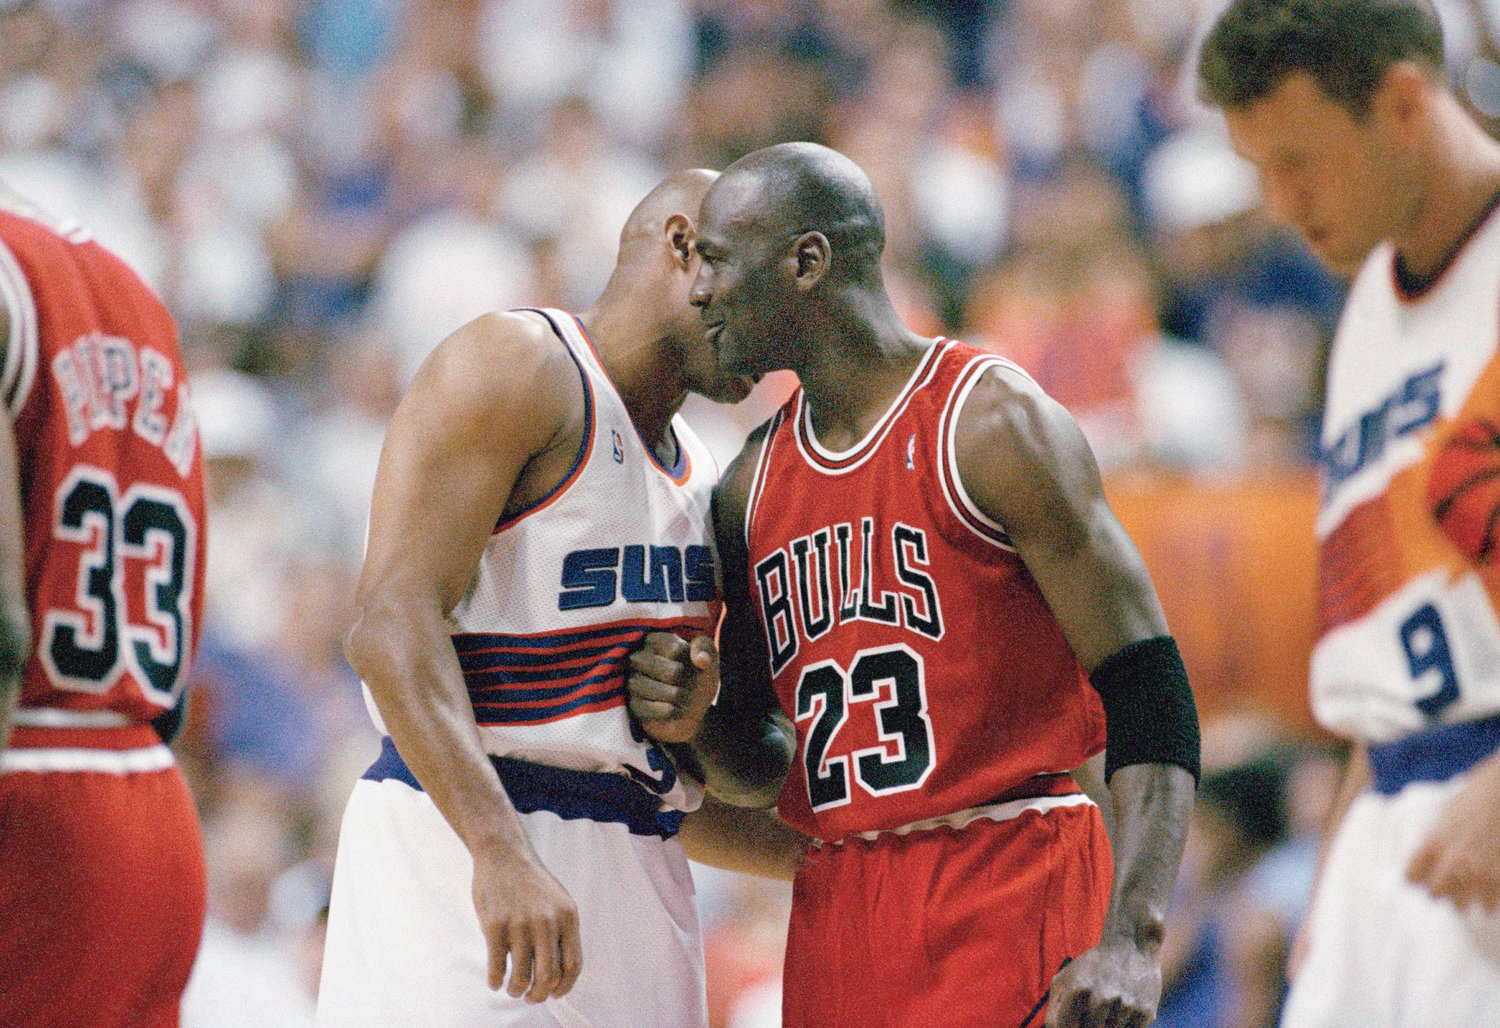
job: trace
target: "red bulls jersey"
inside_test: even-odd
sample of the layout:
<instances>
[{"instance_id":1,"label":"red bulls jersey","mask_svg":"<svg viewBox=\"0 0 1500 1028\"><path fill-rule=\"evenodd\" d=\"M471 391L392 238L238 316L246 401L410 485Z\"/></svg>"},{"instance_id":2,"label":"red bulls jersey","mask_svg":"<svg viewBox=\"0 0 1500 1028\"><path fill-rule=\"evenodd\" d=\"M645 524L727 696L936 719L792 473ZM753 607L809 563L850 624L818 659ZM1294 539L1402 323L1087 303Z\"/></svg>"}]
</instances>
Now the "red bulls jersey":
<instances>
[{"instance_id":1,"label":"red bulls jersey","mask_svg":"<svg viewBox=\"0 0 1500 1028\"><path fill-rule=\"evenodd\" d=\"M157 297L125 264L73 225L49 226L15 210L0 208L0 294L11 319L0 386L15 428L24 513L26 587L32 619L33 651L24 674L13 745L79 747L103 739L96 729L121 728L147 721L176 704L198 639L203 588L204 498L201 457L173 320Z\"/></svg>"},{"instance_id":2,"label":"red bulls jersey","mask_svg":"<svg viewBox=\"0 0 1500 1028\"><path fill-rule=\"evenodd\" d=\"M1013 364L960 343L941 339L927 353L896 400L866 438L848 452L832 453L817 442L800 388L776 414L761 449L746 515L751 587L768 643L776 695L796 727L798 751L778 804L782 817L822 840L897 827L1023 794L1048 793L1047 776L1066 772L1102 749L1104 720L1100 704L1036 584L999 526L974 506L958 477L952 429L973 386L986 371L1025 375Z\"/></svg>"}]
</instances>

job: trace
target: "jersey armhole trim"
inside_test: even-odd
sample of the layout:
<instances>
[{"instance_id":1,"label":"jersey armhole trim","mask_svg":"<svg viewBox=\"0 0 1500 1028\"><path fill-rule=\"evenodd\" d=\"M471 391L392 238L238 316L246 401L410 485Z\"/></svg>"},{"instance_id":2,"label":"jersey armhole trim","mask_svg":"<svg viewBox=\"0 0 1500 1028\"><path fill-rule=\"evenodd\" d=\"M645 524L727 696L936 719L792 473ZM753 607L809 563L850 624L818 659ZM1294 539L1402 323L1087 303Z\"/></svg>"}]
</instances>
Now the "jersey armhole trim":
<instances>
[{"instance_id":1,"label":"jersey armhole trim","mask_svg":"<svg viewBox=\"0 0 1500 1028\"><path fill-rule=\"evenodd\" d=\"M578 370L583 385L585 405L585 417L584 436L573 464L565 476L538 500L507 518L503 517L497 522L491 534L497 534L513 526L525 518L542 510L558 500L577 479L586 465L592 453L595 435L594 399L591 379L581 360L567 340L560 327L546 311L534 308L523 309L540 314L549 324Z\"/></svg>"},{"instance_id":2,"label":"jersey armhole trim","mask_svg":"<svg viewBox=\"0 0 1500 1028\"><path fill-rule=\"evenodd\" d=\"M743 529L747 555L750 551L750 540L753 520L758 509L759 500L769 468L769 454L775 437L784 419L787 405L783 405L774 415L763 440L757 458L750 491L746 504Z\"/></svg>"},{"instance_id":3,"label":"jersey armhole trim","mask_svg":"<svg viewBox=\"0 0 1500 1028\"><path fill-rule=\"evenodd\" d=\"M566 314L575 326L607 388L613 391L621 406L625 409L632 433L639 442L650 463L675 484L679 486L686 485L692 475L692 458L674 427L675 417L669 421L667 431L672 434L677 444L677 459L675 465L669 466L663 462L647 439L640 433L618 387L610 376L598 351L582 321L576 315ZM546 316L548 311L538 310Z\"/></svg>"},{"instance_id":4,"label":"jersey armhole trim","mask_svg":"<svg viewBox=\"0 0 1500 1028\"><path fill-rule=\"evenodd\" d=\"M12 418L18 417L28 399L35 380L39 358L39 338L38 317L34 298L24 273L10 248L0 240L0 298L9 313L10 328L5 351L3 367L0 371L0 393Z\"/></svg>"},{"instance_id":5,"label":"jersey armhole trim","mask_svg":"<svg viewBox=\"0 0 1500 1028\"><path fill-rule=\"evenodd\" d=\"M994 368L1016 368L1013 364L997 356L985 355L974 358L958 376L944 409L939 426L939 479L944 499L959 521L975 535L994 546L1013 553L1015 548L1004 527L981 511L964 488L959 470L956 446L956 428L963 409L973 389L987 369Z\"/></svg>"}]
</instances>

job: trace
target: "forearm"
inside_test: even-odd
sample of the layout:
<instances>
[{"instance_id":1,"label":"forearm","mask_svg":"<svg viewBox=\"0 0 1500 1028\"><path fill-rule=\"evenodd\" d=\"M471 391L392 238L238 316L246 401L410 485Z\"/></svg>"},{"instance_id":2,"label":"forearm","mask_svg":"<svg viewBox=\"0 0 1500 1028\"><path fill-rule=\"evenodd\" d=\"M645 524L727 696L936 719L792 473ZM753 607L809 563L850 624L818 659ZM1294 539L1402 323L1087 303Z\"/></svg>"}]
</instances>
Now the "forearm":
<instances>
[{"instance_id":1,"label":"forearm","mask_svg":"<svg viewBox=\"0 0 1500 1028\"><path fill-rule=\"evenodd\" d=\"M531 854L530 845L517 815L484 748L460 668L444 623L437 617L397 618L365 615L355 625L346 648L354 668L369 687L397 750L429 797L472 854Z\"/></svg>"},{"instance_id":2,"label":"forearm","mask_svg":"<svg viewBox=\"0 0 1500 1028\"><path fill-rule=\"evenodd\" d=\"M688 856L699 863L744 874L789 881L794 878L809 837L782 822L772 809L753 810L728 805L708 796L700 808L684 818L679 835Z\"/></svg>"},{"instance_id":3,"label":"forearm","mask_svg":"<svg viewBox=\"0 0 1500 1028\"><path fill-rule=\"evenodd\" d=\"M1109 783L1116 821L1114 844L1114 879L1103 937L1127 941L1142 949L1158 950L1164 934L1166 914L1182 854L1194 800L1195 780L1187 770L1171 764L1133 764L1116 770Z\"/></svg>"},{"instance_id":4,"label":"forearm","mask_svg":"<svg viewBox=\"0 0 1500 1028\"><path fill-rule=\"evenodd\" d=\"M780 714L769 713L756 720L731 714L718 707L710 707L699 730L691 742L691 750L709 794L735 807L764 808L774 804L790 767L794 747L791 728Z\"/></svg>"},{"instance_id":5,"label":"forearm","mask_svg":"<svg viewBox=\"0 0 1500 1028\"><path fill-rule=\"evenodd\" d=\"M4 747L8 739L14 710L19 698L20 678L30 651L30 633L29 618L24 608L12 603L13 609L0 616L0 748Z\"/></svg>"}]
</instances>

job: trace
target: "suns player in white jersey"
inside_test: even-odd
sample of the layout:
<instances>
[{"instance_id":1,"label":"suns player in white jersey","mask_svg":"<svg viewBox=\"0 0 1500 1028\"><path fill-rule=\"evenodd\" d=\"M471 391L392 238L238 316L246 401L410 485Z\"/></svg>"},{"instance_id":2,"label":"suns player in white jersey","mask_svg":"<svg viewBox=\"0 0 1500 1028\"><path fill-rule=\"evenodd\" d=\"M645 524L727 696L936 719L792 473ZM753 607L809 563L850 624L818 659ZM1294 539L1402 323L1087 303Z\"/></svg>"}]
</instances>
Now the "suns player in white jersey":
<instances>
[{"instance_id":1,"label":"suns player in white jersey","mask_svg":"<svg viewBox=\"0 0 1500 1028\"><path fill-rule=\"evenodd\" d=\"M741 399L750 383L719 374L687 295L696 271L692 219L714 173L691 170L671 177L641 202L624 228L617 267L600 300L576 317L551 309L482 316L445 340L425 363L390 425L375 489L369 544L347 648L388 734L381 757L354 789L341 830L319 1004L322 1025L695 1026L707 1022L701 943L690 874L674 829L702 795L627 714L624 680L629 653L648 632L710 633L719 614L708 506L718 469L676 413L689 388L719 399Z\"/></svg>"},{"instance_id":2,"label":"suns player in white jersey","mask_svg":"<svg viewBox=\"0 0 1500 1028\"><path fill-rule=\"evenodd\" d=\"M1428 0L1234 0L1206 39L1198 70L1202 94L1224 109L1235 147L1258 166L1269 211L1298 229L1319 257L1337 270L1357 271L1330 358L1321 446L1326 489L1320 514L1320 617L1311 671L1312 705L1320 723L1354 741L1350 771L1303 937L1306 949L1282 1022L1286 1028L1478 1025L1500 1019L1500 559L1500 151L1445 86L1441 26Z\"/></svg>"}]
</instances>

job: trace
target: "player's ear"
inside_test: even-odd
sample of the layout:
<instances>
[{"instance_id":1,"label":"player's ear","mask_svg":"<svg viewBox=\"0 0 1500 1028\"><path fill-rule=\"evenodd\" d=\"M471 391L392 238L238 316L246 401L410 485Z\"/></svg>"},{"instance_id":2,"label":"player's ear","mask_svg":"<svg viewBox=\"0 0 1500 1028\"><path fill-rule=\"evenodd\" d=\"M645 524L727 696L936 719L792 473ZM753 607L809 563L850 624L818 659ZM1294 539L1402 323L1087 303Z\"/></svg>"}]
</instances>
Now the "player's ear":
<instances>
[{"instance_id":1,"label":"player's ear","mask_svg":"<svg viewBox=\"0 0 1500 1028\"><path fill-rule=\"evenodd\" d=\"M1400 61L1391 66L1371 96L1371 116L1388 126L1402 138L1412 138L1425 122L1431 100L1429 75L1425 70L1412 61Z\"/></svg>"},{"instance_id":2,"label":"player's ear","mask_svg":"<svg viewBox=\"0 0 1500 1028\"><path fill-rule=\"evenodd\" d=\"M825 234L814 231L805 233L797 238L794 244L793 254L795 259L795 282L798 288L805 291L813 288L828 272L832 259L831 245Z\"/></svg>"},{"instance_id":3,"label":"player's ear","mask_svg":"<svg viewBox=\"0 0 1500 1028\"><path fill-rule=\"evenodd\" d=\"M668 218L663 227L663 238L675 262L681 270L686 270L691 263L696 232L696 228L693 222L687 215L676 213Z\"/></svg>"}]
</instances>

